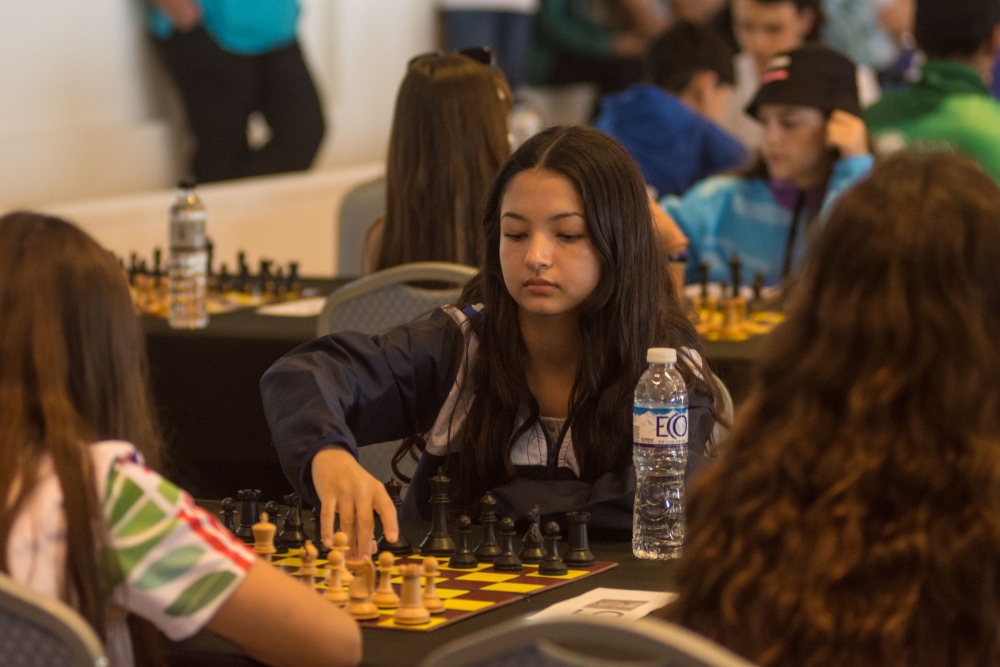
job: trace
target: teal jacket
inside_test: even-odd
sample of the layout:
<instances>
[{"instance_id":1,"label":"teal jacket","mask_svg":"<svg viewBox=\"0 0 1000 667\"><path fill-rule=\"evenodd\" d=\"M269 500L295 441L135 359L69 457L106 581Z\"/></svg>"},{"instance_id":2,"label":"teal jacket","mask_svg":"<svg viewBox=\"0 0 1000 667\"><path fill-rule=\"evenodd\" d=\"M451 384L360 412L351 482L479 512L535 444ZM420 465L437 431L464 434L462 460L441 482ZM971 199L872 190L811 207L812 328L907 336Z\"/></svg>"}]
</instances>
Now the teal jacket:
<instances>
[{"instance_id":1,"label":"teal jacket","mask_svg":"<svg viewBox=\"0 0 1000 667\"><path fill-rule=\"evenodd\" d=\"M887 93L866 111L866 121L880 153L889 153L913 144L927 145L938 144L952 148L978 162L996 182L1000 183L1000 103L991 97L987 85L972 68L952 61L931 59L922 67L920 79L901 91Z\"/></svg>"},{"instance_id":2,"label":"teal jacket","mask_svg":"<svg viewBox=\"0 0 1000 667\"><path fill-rule=\"evenodd\" d=\"M689 239L686 283L696 283L699 278L698 265L703 262L708 265L710 282L730 281L730 260L735 253L741 259L743 284L749 284L757 271L763 273L765 286L781 283L785 249L792 224L793 212L776 200L769 182L762 179L731 176L717 176L702 181L694 186L682 197L667 196L659 203L677 223ZM841 159L835 164L818 212L821 217L826 214L839 196L871 170L873 158L869 155ZM818 213L814 210L803 212L792 253L792 269L802 259L806 245L806 222Z\"/></svg>"},{"instance_id":3,"label":"teal jacket","mask_svg":"<svg viewBox=\"0 0 1000 667\"><path fill-rule=\"evenodd\" d=\"M198 0L203 12L201 27L207 32L222 49L242 55L255 55L268 52L293 43L296 38L296 26L299 13L298 0ZM150 31L158 38L165 39L173 33L174 29L168 17L158 9L150 7L148 21Z\"/></svg>"}]
</instances>

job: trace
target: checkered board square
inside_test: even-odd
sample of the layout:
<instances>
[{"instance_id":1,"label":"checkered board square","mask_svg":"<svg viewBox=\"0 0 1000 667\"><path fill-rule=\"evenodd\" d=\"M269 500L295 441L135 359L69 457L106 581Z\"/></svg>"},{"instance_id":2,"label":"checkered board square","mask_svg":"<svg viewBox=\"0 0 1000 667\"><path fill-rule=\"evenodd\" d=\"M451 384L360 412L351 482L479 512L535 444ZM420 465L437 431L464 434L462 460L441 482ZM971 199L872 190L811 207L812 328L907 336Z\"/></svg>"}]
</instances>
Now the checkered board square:
<instances>
[{"instance_id":1,"label":"checkered board square","mask_svg":"<svg viewBox=\"0 0 1000 667\"><path fill-rule=\"evenodd\" d=\"M522 572L496 572L490 564L479 564L475 569L454 569L449 567L447 558L439 558L439 575L435 580L437 593L445 608L445 613L432 615L430 621L421 625L397 625L393 618L394 610L383 610L379 619L358 622L361 626L425 632L434 630L487 611L613 568L619 564L612 562L597 562L593 566L569 569L566 575L552 576L538 574L538 565L525 564ZM271 564L292 576L296 576L301 565L300 549L292 549L286 554L276 554ZM398 566L402 564L422 564L423 556L411 555L397 560L392 572L392 581L398 594L402 583ZM319 591L326 591L326 560L317 560L317 573L314 587Z\"/></svg>"}]
</instances>

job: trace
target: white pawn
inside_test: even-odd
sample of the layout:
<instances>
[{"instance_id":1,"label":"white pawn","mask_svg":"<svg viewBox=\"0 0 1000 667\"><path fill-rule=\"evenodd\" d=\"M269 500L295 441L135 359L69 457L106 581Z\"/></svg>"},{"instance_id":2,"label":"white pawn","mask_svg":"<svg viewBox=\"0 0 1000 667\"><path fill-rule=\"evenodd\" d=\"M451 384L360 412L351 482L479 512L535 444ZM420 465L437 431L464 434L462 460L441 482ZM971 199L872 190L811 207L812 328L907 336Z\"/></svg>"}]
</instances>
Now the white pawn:
<instances>
[{"instance_id":1,"label":"white pawn","mask_svg":"<svg viewBox=\"0 0 1000 667\"><path fill-rule=\"evenodd\" d=\"M439 573L437 558L430 556L424 559L423 563L425 582L424 590L422 598L423 606L432 614L439 614L444 613L445 609L443 603L436 593L436 578Z\"/></svg>"},{"instance_id":2,"label":"white pawn","mask_svg":"<svg viewBox=\"0 0 1000 667\"><path fill-rule=\"evenodd\" d=\"M417 565L402 565L399 570L403 580L401 591L401 602L394 616L395 623L402 625L420 625L429 622L430 614L423 604L421 597L421 588L420 581L422 574L422 568Z\"/></svg>"},{"instance_id":3,"label":"white pawn","mask_svg":"<svg viewBox=\"0 0 1000 667\"><path fill-rule=\"evenodd\" d=\"M349 537L345 532L339 531L333 536L333 545L330 551L338 551L343 555L343 559L346 565L347 559L347 552L349 549ZM350 570L345 568L342 573L341 580L344 585L348 585L353 581L354 577Z\"/></svg>"},{"instance_id":4,"label":"white pawn","mask_svg":"<svg viewBox=\"0 0 1000 667\"><path fill-rule=\"evenodd\" d=\"M346 571L343 554L338 551L331 551L328 566L328 571L326 579L327 591L324 597L329 601L340 606L345 606L350 599L348 592L344 590L344 585L342 581L342 573Z\"/></svg>"},{"instance_id":5,"label":"white pawn","mask_svg":"<svg viewBox=\"0 0 1000 667\"><path fill-rule=\"evenodd\" d=\"M378 588L372 596L372 602L381 609L388 609L397 608L400 603L400 598L395 592L391 579L393 566L395 559L394 555L388 551L383 551L378 557L379 583Z\"/></svg>"},{"instance_id":6,"label":"white pawn","mask_svg":"<svg viewBox=\"0 0 1000 667\"><path fill-rule=\"evenodd\" d=\"M316 561L318 557L318 549L314 546L310 540L306 540L303 544L300 569L297 574L310 589L314 588L315 576L317 572Z\"/></svg>"}]
</instances>

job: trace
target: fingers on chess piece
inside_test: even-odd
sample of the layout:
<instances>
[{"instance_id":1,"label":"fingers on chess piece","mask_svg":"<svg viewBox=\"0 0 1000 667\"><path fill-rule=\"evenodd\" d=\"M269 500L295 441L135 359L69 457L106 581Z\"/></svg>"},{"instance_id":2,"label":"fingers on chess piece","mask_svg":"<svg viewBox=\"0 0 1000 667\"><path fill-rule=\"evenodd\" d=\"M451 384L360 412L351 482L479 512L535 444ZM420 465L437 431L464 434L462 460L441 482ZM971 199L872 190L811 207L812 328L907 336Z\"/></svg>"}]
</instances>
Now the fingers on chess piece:
<instances>
[{"instance_id":1,"label":"fingers on chess piece","mask_svg":"<svg viewBox=\"0 0 1000 667\"><path fill-rule=\"evenodd\" d=\"M429 556L423 560L423 567L425 583L422 598L423 605L430 614L439 614L444 613L445 609L444 604L438 596L436 586L436 580L440 573L438 560L434 556Z\"/></svg>"},{"instance_id":2,"label":"fingers on chess piece","mask_svg":"<svg viewBox=\"0 0 1000 667\"><path fill-rule=\"evenodd\" d=\"M500 533L501 551L494 562L492 567L499 572L515 572L523 570L523 565L514 551L513 545L515 532L514 522L510 517L506 517L500 521Z\"/></svg>"},{"instance_id":3,"label":"fingers on chess piece","mask_svg":"<svg viewBox=\"0 0 1000 667\"><path fill-rule=\"evenodd\" d=\"M544 536L546 554L539 566L538 571L539 575L554 576L559 576L566 575L568 571L568 567L563 561L558 550L558 543L560 539L560 529L559 524L553 521L546 524Z\"/></svg>"},{"instance_id":4,"label":"fingers on chess piece","mask_svg":"<svg viewBox=\"0 0 1000 667\"><path fill-rule=\"evenodd\" d=\"M449 494L450 480L444 473L443 468L439 468L436 476L430 479L431 493L429 501L431 508L432 523L430 531L424 538L419 547L420 554L426 556L450 556L457 550L457 545L448 530L448 509L450 502Z\"/></svg>"},{"instance_id":5,"label":"fingers on chess piece","mask_svg":"<svg viewBox=\"0 0 1000 667\"><path fill-rule=\"evenodd\" d=\"M357 620L364 620L377 619L380 614L378 607L374 604L371 597L374 592L374 586L375 572L374 565L370 558L362 558L345 561L347 568L353 575L353 579L349 587L349 601L346 607L346 611Z\"/></svg>"},{"instance_id":6,"label":"fingers on chess piece","mask_svg":"<svg viewBox=\"0 0 1000 667\"><path fill-rule=\"evenodd\" d=\"M325 599L339 606L344 606L349 602L350 598L344 587L342 576L347 570L345 565L343 552L337 551L331 551L329 560L327 566L327 574L326 578L327 590L324 595Z\"/></svg>"},{"instance_id":7,"label":"fingers on chess piece","mask_svg":"<svg viewBox=\"0 0 1000 667\"><path fill-rule=\"evenodd\" d=\"M274 543L276 530L276 525L270 522L267 511L260 514L260 520L252 525L252 532L254 539L253 549L264 561L270 563L272 559L272 555L277 551Z\"/></svg>"},{"instance_id":8,"label":"fingers on chess piece","mask_svg":"<svg viewBox=\"0 0 1000 667\"><path fill-rule=\"evenodd\" d=\"M486 493L480 501L480 522L482 526L482 536L478 546L473 552L478 562L485 563L493 563L501 552L496 536L496 529L498 518L496 511L497 502L491 493Z\"/></svg>"},{"instance_id":9,"label":"fingers on chess piece","mask_svg":"<svg viewBox=\"0 0 1000 667\"><path fill-rule=\"evenodd\" d=\"M456 522L459 533L458 549L449 561L449 567L457 569L474 569L478 567L478 560L469 547L469 535L471 531L471 519L466 515L460 515Z\"/></svg>"},{"instance_id":10,"label":"fingers on chess piece","mask_svg":"<svg viewBox=\"0 0 1000 667\"><path fill-rule=\"evenodd\" d=\"M379 583L377 588L372 596L372 601L379 609L390 609L397 608L400 603L400 597L396 593L393 587L392 580L392 574L395 558L394 554L389 551L384 551L379 554L378 561Z\"/></svg>"},{"instance_id":11,"label":"fingers on chess piece","mask_svg":"<svg viewBox=\"0 0 1000 667\"><path fill-rule=\"evenodd\" d=\"M563 558L563 562L570 566L587 567L594 565L596 560L589 548L587 526L590 516L588 512L568 512L567 517L569 524L569 548Z\"/></svg>"},{"instance_id":12,"label":"fingers on chess piece","mask_svg":"<svg viewBox=\"0 0 1000 667\"><path fill-rule=\"evenodd\" d=\"M430 613L424 606L421 588L421 580L423 573L423 568L418 565L404 565L399 568L402 579L400 604L394 616L395 623L403 625L418 625L427 623L430 619Z\"/></svg>"}]
</instances>

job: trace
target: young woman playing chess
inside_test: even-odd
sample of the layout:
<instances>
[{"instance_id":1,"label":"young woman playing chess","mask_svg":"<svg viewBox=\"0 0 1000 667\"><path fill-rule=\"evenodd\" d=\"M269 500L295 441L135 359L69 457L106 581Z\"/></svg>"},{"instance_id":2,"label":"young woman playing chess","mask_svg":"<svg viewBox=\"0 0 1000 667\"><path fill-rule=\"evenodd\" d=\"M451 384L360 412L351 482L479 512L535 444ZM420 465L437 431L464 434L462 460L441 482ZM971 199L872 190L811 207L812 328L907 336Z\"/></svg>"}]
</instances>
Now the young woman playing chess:
<instances>
[{"instance_id":1,"label":"young woman playing chess","mask_svg":"<svg viewBox=\"0 0 1000 667\"><path fill-rule=\"evenodd\" d=\"M0 517L0 568L17 582L75 606L103 640L112 665L158 664L154 626L174 640L184 639L205 628L230 640L257 660L276 665L348 665L360 662L360 631L352 619L295 580L272 569L182 492L143 463L155 463L158 441L146 383L143 336L124 274L111 255L81 230L60 219L20 211L0 218L0 461L0 496L6 503Z\"/></svg>"},{"instance_id":2,"label":"young woman playing chess","mask_svg":"<svg viewBox=\"0 0 1000 667\"><path fill-rule=\"evenodd\" d=\"M773 332L759 362L755 384L736 421L723 457L701 477L689 496L687 541L675 575L679 594L666 616L718 641L763 667L814 665L996 665L1000 654L1000 363L1000 191L981 168L952 153L934 155L899 155L888 159L839 201L804 263L802 279L793 288L785 322Z\"/></svg>"},{"instance_id":3,"label":"young woman playing chess","mask_svg":"<svg viewBox=\"0 0 1000 667\"><path fill-rule=\"evenodd\" d=\"M544 516L585 509L591 513L590 529L630 536L635 483L631 460L631 408L635 384L645 367L647 347L670 346L682 349L680 368L690 387L690 471L705 459L715 421L716 386L700 355L698 338L680 306L663 257L640 173L626 151L606 135L585 127L552 128L529 140L504 164L487 197L484 219L486 255L484 268L469 283L459 305L376 336L347 333L328 336L299 347L277 362L261 379L265 411L287 476L312 504L321 504L322 533L327 544L332 537L335 511L361 554L370 552L374 511L379 514L390 541L397 536L396 511L382 485L357 464L357 447L421 433L427 440L404 503L404 515L427 514L430 478L442 466L451 480L452 505L476 517L476 501L488 490L497 498L500 515L522 518L537 504Z\"/></svg>"}]
</instances>

